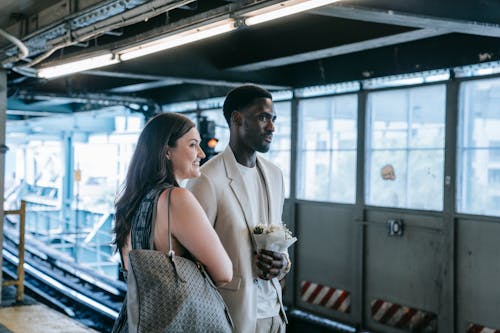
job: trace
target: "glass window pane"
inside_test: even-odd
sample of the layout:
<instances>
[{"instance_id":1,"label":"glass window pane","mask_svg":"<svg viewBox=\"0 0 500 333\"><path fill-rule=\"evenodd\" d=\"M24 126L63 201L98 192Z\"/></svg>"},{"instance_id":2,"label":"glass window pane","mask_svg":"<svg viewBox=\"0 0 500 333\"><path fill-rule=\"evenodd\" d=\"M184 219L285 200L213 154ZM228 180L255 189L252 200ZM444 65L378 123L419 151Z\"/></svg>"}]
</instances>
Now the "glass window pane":
<instances>
[{"instance_id":1,"label":"glass window pane","mask_svg":"<svg viewBox=\"0 0 500 333\"><path fill-rule=\"evenodd\" d=\"M277 118L276 117L275 126L276 130L273 136L273 141L271 147L271 151L290 151L291 143L291 102L276 102L274 106ZM289 164L289 162L286 163Z\"/></svg>"},{"instance_id":2,"label":"glass window pane","mask_svg":"<svg viewBox=\"0 0 500 333\"><path fill-rule=\"evenodd\" d=\"M369 100L370 106L371 125L372 147L376 149L383 148L401 148L406 147L408 130L408 121L406 112L408 103L406 94L402 94L398 91L386 91L371 95Z\"/></svg>"},{"instance_id":3,"label":"glass window pane","mask_svg":"<svg viewBox=\"0 0 500 333\"><path fill-rule=\"evenodd\" d=\"M327 151L304 151L301 155L301 162L303 166L302 170L308 170L301 175L302 180L301 184L301 188L299 188L300 198L321 198L326 201L329 197L328 192L328 183L323 180L328 179L329 170L328 170L331 163L331 154Z\"/></svg>"},{"instance_id":4,"label":"glass window pane","mask_svg":"<svg viewBox=\"0 0 500 333\"><path fill-rule=\"evenodd\" d=\"M423 87L377 92L368 95L366 149L367 163L365 197L367 204L372 205L417 209L442 210L443 188L445 118L445 85Z\"/></svg>"},{"instance_id":5,"label":"glass window pane","mask_svg":"<svg viewBox=\"0 0 500 333\"><path fill-rule=\"evenodd\" d=\"M286 101L284 102L275 102L274 107L277 118L275 124L275 132L273 136L273 140L270 151L263 156L281 168L284 177L285 185L285 196L289 198L290 188L290 169L291 133L291 102Z\"/></svg>"},{"instance_id":6,"label":"glass window pane","mask_svg":"<svg viewBox=\"0 0 500 333\"><path fill-rule=\"evenodd\" d=\"M371 152L369 167L369 173L367 179L371 180L367 183L367 193L368 197L366 199L367 203L373 205L393 207L405 207L407 200L407 173L407 154L406 150L379 150Z\"/></svg>"},{"instance_id":7,"label":"glass window pane","mask_svg":"<svg viewBox=\"0 0 500 333\"><path fill-rule=\"evenodd\" d=\"M290 193L290 150L286 151L287 150L273 150L272 147L269 152L264 155L264 159L265 158L269 160L275 164L282 170L284 179L285 187L285 197L289 197Z\"/></svg>"},{"instance_id":8,"label":"glass window pane","mask_svg":"<svg viewBox=\"0 0 500 333\"><path fill-rule=\"evenodd\" d=\"M345 95L344 96L326 97L299 101L299 133L298 164L297 197L301 199L347 203L355 203L357 128L357 95Z\"/></svg>"},{"instance_id":9,"label":"glass window pane","mask_svg":"<svg viewBox=\"0 0 500 333\"><path fill-rule=\"evenodd\" d=\"M445 128L444 123L445 114L444 85L440 88L434 87L426 87L413 90L410 95L409 108L410 113L409 118L411 128L409 137L410 139L409 146L417 148L444 148L444 132Z\"/></svg>"},{"instance_id":10,"label":"glass window pane","mask_svg":"<svg viewBox=\"0 0 500 333\"><path fill-rule=\"evenodd\" d=\"M500 148L494 148L494 147L489 150L489 158L491 162L500 162ZM492 143L495 145L496 147L496 143Z\"/></svg>"},{"instance_id":11,"label":"glass window pane","mask_svg":"<svg viewBox=\"0 0 500 333\"><path fill-rule=\"evenodd\" d=\"M500 197L500 183L495 175L497 171L500 167L495 167L489 162L487 149L466 149L461 151L459 158L459 163L463 170L459 176L457 196L458 203L457 208L458 212L485 215L500 215L500 207L496 203Z\"/></svg>"},{"instance_id":12,"label":"glass window pane","mask_svg":"<svg viewBox=\"0 0 500 333\"><path fill-rule=\"evenodd\" d=\"M443 182L442 184L444 169L443 170L444 150L440 149L430 150L414 150L409 152L408 173L408 200L407 207L418 207L419 209L434 210L441 210L443 199ZM422 195L424 193L429 195Z\"/></svg>"},{"instance_id":13,"label":"glass window pane","mask_svg":"<svg viewBox=\"0 0 500 333\"><path fill-rule=\"evenodd\" d=\"M500 183L499 179L500 165L500 110L498 106L500 102L500 79L490 79L463 83L461 87L460 101L457 161L457 211L465 213L500 216Z\"/></svg>"}]
</instances>

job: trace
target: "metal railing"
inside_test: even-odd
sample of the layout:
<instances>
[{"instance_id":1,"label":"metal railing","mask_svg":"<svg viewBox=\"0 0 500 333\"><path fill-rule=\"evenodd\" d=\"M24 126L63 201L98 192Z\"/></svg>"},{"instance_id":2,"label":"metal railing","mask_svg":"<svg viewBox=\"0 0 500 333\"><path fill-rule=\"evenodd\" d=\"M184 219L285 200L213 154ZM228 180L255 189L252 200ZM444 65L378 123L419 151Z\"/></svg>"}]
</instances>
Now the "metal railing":
<instances>
[{"instance_id":1,"label":"metal railing","mask_svg":"<svg viewBox=\"0 0 500 333\"><path fill-rule=\"evenodd\" d=\"M23 200L21 200L20 209L16 210L8 210L4 211L4 215L13 215L11 214L19 215L19 235L18 256L17 275L17 279L13 280L7 280L2 282L2 286L8 286L15 285L17 288L16 297L16 301L22 301L24 297L24 279L25 273L24 269L25 255L25 230L26 208L26 202Z\"/></svg>"}]
</instances>

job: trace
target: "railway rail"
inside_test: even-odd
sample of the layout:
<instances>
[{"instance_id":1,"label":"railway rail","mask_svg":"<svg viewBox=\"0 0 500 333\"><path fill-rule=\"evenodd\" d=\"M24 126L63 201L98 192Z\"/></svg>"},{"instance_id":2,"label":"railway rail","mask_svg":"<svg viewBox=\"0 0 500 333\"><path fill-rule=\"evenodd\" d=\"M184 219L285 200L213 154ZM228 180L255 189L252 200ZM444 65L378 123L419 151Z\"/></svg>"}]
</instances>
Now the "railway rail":
<instances>
[{"instance_id":1,"label":"railway rail","mask_svg":"<svg viewBox=\"0 0 500 333\"><path fill-rule=\"evenodd\" d=\"M101 332L109 332L120 309L126 290L125 283L98 276L88 269L82 268L58 255L48 248L46 253L42 246L27 238L25 252L25 292L36 300L60 311L87 326ZM17 234L6 231L4 235L3 270L5 278L15 278L17 263Z\"/></svg>"}]
</instances>

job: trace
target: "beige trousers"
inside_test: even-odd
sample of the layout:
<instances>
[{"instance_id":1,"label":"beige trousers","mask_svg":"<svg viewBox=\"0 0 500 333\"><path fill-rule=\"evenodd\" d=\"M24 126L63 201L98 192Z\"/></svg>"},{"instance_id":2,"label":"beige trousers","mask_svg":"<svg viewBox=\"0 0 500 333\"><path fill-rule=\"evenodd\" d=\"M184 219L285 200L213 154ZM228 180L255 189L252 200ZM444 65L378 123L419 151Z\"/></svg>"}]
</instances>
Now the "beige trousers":
<instances>
[{"instance_id":1,"label":"beige trousers","mask_svg":"<svg viewBox=\"0 0 500 333\"><path fill-rule=\"evenodd\" d=\"M284 321L282 319L280 315L275 316L267 318L257 319L256 329L256 333L285 333L286 331L286 325Z\"/></svg>"}]
</instances>

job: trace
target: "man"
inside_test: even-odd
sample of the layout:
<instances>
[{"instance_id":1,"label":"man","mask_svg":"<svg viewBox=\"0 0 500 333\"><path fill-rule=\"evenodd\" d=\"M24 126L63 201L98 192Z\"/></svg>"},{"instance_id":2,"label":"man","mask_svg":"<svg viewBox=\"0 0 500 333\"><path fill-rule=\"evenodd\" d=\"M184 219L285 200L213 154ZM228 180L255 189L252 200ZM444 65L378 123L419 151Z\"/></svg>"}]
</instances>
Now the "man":
<instances>
[{"instance_id":1,"label":"man","mask_svg":"<svg viewBox=\"0 0 500 333\"><path fill-rule=\"evenodd\" d=\"M267 152L271 145L276 115L273 109L272 97L269 92L255 85L243 85L229 92L224 102L223 111L230 130L230 142L224 151L203 165L200 177L189 181L188 186L200 202L221 240L233 263L233 281L219 289L228 307L238 333L271 332L285 332L286 316L283 308L280 281L290 269L290 261L287 254L263 250L257 253L253 236L253 228L258 224L281 223L282 210L284 199L284 185L282 171L273 164L256 154L256 152Z\"/></svg>"}]
</instances>

